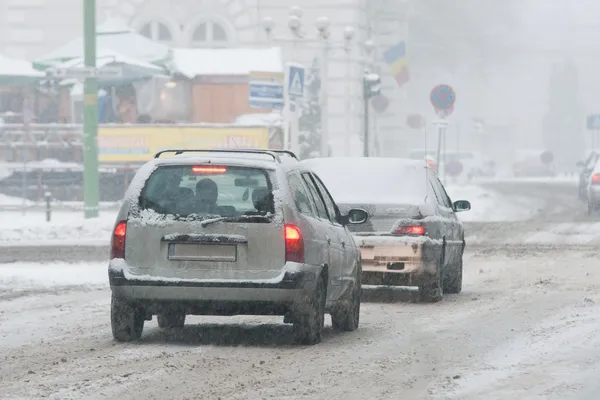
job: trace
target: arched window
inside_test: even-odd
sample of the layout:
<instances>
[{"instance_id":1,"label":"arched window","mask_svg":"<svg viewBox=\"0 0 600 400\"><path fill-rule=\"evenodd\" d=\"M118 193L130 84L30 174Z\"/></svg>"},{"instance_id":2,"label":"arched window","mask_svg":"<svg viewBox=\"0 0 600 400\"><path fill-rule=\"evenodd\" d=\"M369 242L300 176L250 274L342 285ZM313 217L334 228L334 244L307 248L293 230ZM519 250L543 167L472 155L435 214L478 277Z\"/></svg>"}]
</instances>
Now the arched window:
<instances>
[{"instance_id":1,"label":"arched window","mask_svg":"<svg viewBox=\"0 0 600 400\"><path fill-rule=\"evenodd\" d=\"M217 22L209 20L199 23L192 32L192 46L194 47L215 48L228 46L230 39L227 31L224 26Z\"/></svg>"},{"instance_id":2,"label":"arched window","mask_svg":"<svg viewBox=\"0 0 600 400\"><path fill-rule=\"evenodd\" d=\"M164 42L169 43L173 41L173 35L169 28L164 24L160 22L156 21L151 21L142 26L142 27L139 31L140 34L158 42Z\"/></svg>"}]
</instances>

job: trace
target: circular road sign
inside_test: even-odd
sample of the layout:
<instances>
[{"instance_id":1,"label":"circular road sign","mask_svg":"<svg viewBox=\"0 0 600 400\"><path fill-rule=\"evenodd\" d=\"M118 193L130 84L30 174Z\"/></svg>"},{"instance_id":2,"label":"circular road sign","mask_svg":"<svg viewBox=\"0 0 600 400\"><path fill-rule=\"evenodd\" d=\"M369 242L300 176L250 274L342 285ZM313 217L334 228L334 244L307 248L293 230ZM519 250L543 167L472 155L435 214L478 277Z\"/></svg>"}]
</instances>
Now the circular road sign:
<instances>
[{"instance_id":1,"label":"circular road sign","mask_svg":"<svg viewBox=\"0 0 600 400\"><path fill-rule=\"evenodd\" d=\"M554 159L553 153L550 151L545 151L541 154L540 159L540 160L543 164L547 165L552 163Z\"/></svg>"},{"instance_id":2,"label":"circular road sign","mask_svg":"<svg viewBox=\"0 0 600 400\"><path fill-rule=\"evenodd\" d=\"M452 177L456 177L460 175L463 171L463 164L458 161L451 161L446 164L445 169L445 173L450 176Z\"/></svg>"},{"instance_id":3,"label":"circular road sign","mask_svg":"<svg viewBox=\"0 0 600 400\"><path fill-rule=\"evenodd\" d=\"M453 108L456 100L456 95L453 89L448 85L437 85L432 91L430 97L431 102L433 106L436 110L445 110Z\"/></svg>"},{"instance_id":4,"label":"circular road sign","mask_svg":"<svg viewBox=\"0 0 600 400\"><path fill-rule=\"evenodd\" d=\"M413 129L420 129L424 127L426 122L424 117L418 114L412 114L407 117L407 122L406 122L409 127Z\"/></svg>"}]
</instances>

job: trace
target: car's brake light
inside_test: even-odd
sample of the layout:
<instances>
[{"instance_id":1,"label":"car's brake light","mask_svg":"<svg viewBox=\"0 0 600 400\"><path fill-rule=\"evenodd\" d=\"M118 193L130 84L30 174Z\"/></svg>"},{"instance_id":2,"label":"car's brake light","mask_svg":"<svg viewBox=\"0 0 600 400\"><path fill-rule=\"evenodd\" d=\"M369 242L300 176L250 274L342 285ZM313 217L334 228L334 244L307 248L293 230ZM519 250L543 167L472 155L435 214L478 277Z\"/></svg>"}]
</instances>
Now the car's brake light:
<instances>
[{"instance_id":1,"label":"car's brake light","mask_svg":"<svg viewBox=\"0 0 600 400\"><path fill-rule=\"evenodd\" d=\"M425 233L425 227L420 225L416 225L412 226L405 226L397 227L392 233L392 234L397 235L424 235Z\"/></svg>"},{"instance_id":2,"label":"car's brake light","mask_svg":"<svg viewBox=\"0 0 600 400\"><path fill-rule=\"evenodd\" d=\"M591 178L592 184L600 184L600 174L593 174Z\"/></svg>"},{"instance_id":3,"label":"car's brake light","mask_svg":"<svg viewBox=\"0 0 600 400\"><path fill-rule=\"evenodd\" d=\"M125 259L125 241L127 229L127 221L119 221L115 226L112 237L111 246L111 259Z\"/></svg>"},{"instance_id":4,"label":"car's brake light","mask_svg":"<svg viewBox=\"0 0 600 400\"><path fill-rule=\"evenodd\" d=\"M286 224L284 228L285 242L285 262L291 262L304 263L304 241L300 229L294 225Z\"/></svg>"},{"instance_id":5,"label":"car's brake light","mask_svg":"<svg viewBox=\"0 0 600 400\"><path fill-rule=\"evenodd\" d=\"M192 172L198 174L214 174L225 173L227 172L227 168L222 166L195 166L193 167L192 168Z\"/></svg>"}]
</instances>

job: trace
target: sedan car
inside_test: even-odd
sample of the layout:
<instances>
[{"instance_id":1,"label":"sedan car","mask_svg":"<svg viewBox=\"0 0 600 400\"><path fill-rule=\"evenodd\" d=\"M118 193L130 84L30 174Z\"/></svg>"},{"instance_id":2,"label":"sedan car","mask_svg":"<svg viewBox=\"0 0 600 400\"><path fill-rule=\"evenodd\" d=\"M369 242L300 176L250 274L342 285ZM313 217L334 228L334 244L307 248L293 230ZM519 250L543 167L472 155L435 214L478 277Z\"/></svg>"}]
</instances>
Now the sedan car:
<instances>
[{"instance_id":1,"label":"sedan car","mask_svg":"<svg viewBox=\"0 0 600 400\"><path fill-rule=\"evenodd\" d=\"M590 178L600 158L600 154L595 151L590 151L585 161L581 161L577 163L577 166L580 170L579 175L578 192L578 196L581 201L588 201L588 187L590 182Z\"/></svg>"},{"instance_id":2,"label":"sedan car","mask_svg":"<svg viewBox=\"0 0 600 400\"><path fill-rule=\"evenodd\" d=\"M462 289L463 259L465 240L463 226L455 213L470 210L471 204L464 200L452 202L438 177L424 162L391 158L324 158L301 161L322 178L342 211L349 212L353 209L364 209L370 214L367 221L353 225L351 229L360 247L363 266L363 285L418 286L421 297L424 301L440 301L445 293L459 293Z\"/></svg>"},{"instance_id":3,"label":"sedan car","mask_svg":"<svg viewBox=\"0 0 600 400\"><path fill-rule=\"evenodd\" d=\"M298 341L305 344L315 344L321 341L325 313L331 314L333 327L341 331L354 331L359 325L362 270L360 252L347 226L366 222L367 212L359 209L349 210L352 220L340 211L320 178L298 162L293 154L258 150L199 150L181 151L170 157L160 157L170 151L161 152L138 171L129 188L114 227L109 268L109 279L112 292L111 321L113 336L118 341L131 341L141 338L144 323L156 315L161 328L181 328L187 315L284 315L284 322L293 323Z\"/></svg>"}]
</instances>

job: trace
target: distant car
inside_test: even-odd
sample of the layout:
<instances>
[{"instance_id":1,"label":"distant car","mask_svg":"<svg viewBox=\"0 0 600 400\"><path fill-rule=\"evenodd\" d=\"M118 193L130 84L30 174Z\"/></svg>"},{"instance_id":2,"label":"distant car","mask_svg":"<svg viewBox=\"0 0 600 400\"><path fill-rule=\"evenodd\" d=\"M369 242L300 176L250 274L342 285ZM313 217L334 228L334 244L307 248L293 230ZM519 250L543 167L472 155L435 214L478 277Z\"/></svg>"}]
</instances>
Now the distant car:
<instances>
[{"instance_id":1,"label":"distant car","mask_svg":"<svg viewBox=\"0 0 600 400\"><path fill-rule=\"evenodd\" d=\"M496 174L496 169L495 162L488 157L484 156L479 152L464 150L466 151L447 151L441 154L440 156L442 164L440 166L442 171L444 167L444 160L446 164L453 161L459 161L463 166L463 175L466 175L470 179L480 177L494 177ZM409 158L415 160L432 160L432 163L428 163L430 167L433 167L437 162L436 158L438 153L434 150L416 150L409 152Z\"/></svg>"},{"instance_id":2,"label":"distant car","mask_svg":"<svg viewBox=\"0 0 600 400\"><path fill-rule=\"evenodd\" d=\"M351 229L361 249L363 268L363 285L418 286L421 298L426 301L440 301L444 293L459 293L462 289L463 259L465 240L463 224L457 219L456 213L470 210L471 204L464 200L452 202L435 173L421 161L406 160L393 158L323 158L305 160L301 162L318 174L326 184L342 211L349 212L353 209L366 209L370 219L360 224L353 225Z\"/></svg>"},{"instance_id":3,"label":"distant car","mask_svg":"<svg viewBox=\"0 0 600 400\"><path fill-rule=\"evenodd\" d=\"M587 175L586 190L586 195L587 207L588 215L593 215L597 214L600 210L600 160L597 160L591 172Z\"/></svg>"},{"instance_id":4,"label":"distant car","mask_svg":"<svg viewBox=\"0 0 600 400\"><path fill-rule=\"evenodd\" d=\"M588 193L588 186L592 172L593 172L596 165L600 159L600 154L594 151L590 151L585 161L581 161L576 164L580 169L578 189L578 196L581 201L587 201Z\"/></svg>"},{"instance_id":5,"label":"distant car","mask_svg":"<svg viewBox=\"0 0 600 400\"><path fill-rule=\"evenodd\" d=\"M516 177L552 177L556 175L553 163L547 164L542 163L542 155L545 151L537 150L518 150L516 153L516 160L513 164L513 175Z\"/></svg>"},{"instance_id":6,"label":"distant car","mask_svg":"<svg viewBox=\"0 0 600 400\"><path fill-rule=\"evenodd\" d=\"M352 219L340 212L322 181L289 153L259 150L206 150L201 153L187 153L161 158L160 153L137 172L128 190L113 231L109 272L109 279L112 292L111 315L112 334L117 341L131 341L141 338L144 322L157 315L160 328L178 328L183 326L187 315L236 315L240 314L285 315L284 322L293 323L298 341L307 345L321 342L325 312L331 313L334 330L354 331L359 325L361 286L361 254L346 225L364 223L368 216L365 210L349 210Z\"/></svg>"}]
</instances>

